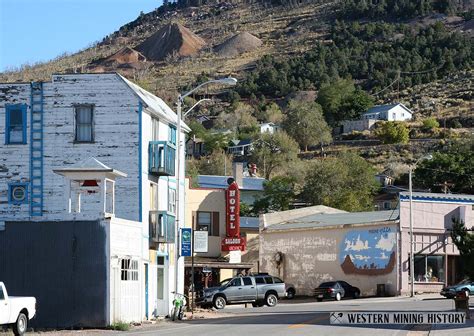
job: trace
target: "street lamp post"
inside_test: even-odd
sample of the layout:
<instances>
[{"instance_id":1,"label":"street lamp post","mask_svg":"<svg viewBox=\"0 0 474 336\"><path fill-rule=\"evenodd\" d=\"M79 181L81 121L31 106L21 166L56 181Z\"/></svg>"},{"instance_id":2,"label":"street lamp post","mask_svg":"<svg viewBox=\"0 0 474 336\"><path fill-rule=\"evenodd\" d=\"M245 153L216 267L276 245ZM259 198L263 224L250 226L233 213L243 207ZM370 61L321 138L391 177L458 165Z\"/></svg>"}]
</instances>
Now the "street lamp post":
<instances>
[{"instance_id":1,"label":"street lamp post","mask_svg":"<svg viewBox=\"0 0 474 336\"><path fill-rule=\"evenodd\" d=\"M202 87L212 84L218 84L232 86L237 85L237 80L231 77L208 81L199 85L193 89L185 93L178 96L177 107L177 145L175 161L176 173L177 194L176 195L176 216L175 235L176 239L175 244L175 292L178 293L178 283L179 269L178 265L180 254L179 248L180 240L179 229L180 231L181 213L180 201L181 187L181 162L180 157L182 149L181 133L182 122L182 118L186 116L192 109L202 102L210 99L202 99L192 106L186 113L182 114L182 106L184 98L190 95Z\"/></svg>"},{"instance_id":2,"label":"street lamp post","mask_svg":"<svg viewBox=\"0 0 474 336\"><path fill-rule=\"evenodd\" d=\"M413 219L413 193L412 182L413 170L419 162L425 159L431 160L432 156L433 155L429 154L418 159L413 165L409 167L409 220L410 242L410 284L411 282L410 291L410 297L414 297L415 294L414 289L414 254Z\"/></svg>"}]
</instances>

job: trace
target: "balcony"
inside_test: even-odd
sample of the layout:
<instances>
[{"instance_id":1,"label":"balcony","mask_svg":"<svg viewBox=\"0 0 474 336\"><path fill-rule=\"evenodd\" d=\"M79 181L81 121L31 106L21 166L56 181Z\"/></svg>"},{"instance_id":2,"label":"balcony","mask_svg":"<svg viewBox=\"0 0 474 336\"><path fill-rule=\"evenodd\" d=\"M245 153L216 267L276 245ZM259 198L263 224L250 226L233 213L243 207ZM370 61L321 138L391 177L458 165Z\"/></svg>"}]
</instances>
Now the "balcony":
<instances>
[{"instance_id":1,"label":"balcony","mask_svg":"<svg viewBox=\"0 0 474 336\"><path fill-rule=\"evenodd\" d=\"M175 175L175 154L176 150L175 145L170 142L166 141L150 141L149 146L149 173L158 176L171 176Z\"/></svg>"},{"instance_id":2,"label":"balcony","mask_svg":"<svg viewBox=\"0 0 474 336\"><path fill-rule=\"evenodd\" d=\"M156 248L158 243L175 243L175 215L171 214L166 211L149 211L149 226L150 248Z\"/></svg>"}]
</instances>

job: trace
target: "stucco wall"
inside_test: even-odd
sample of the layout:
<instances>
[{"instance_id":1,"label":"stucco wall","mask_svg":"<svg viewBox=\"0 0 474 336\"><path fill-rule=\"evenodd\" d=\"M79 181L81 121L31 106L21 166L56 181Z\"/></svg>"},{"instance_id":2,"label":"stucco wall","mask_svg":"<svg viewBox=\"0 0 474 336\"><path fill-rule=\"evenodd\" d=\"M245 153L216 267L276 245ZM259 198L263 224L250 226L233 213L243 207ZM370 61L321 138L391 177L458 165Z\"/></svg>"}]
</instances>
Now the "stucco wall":
<instances>
[{"instance_id":1,"label":"stucco wall","mask_svg":"<svg viewBox=\"0 0 474 336\"><path fill-rule=\"evenodd\" d=\"M343 271L341 266L346 254L361 255L366 251L370 251L381 241L366 237L369 231L377 234L379 238L381 232L389 235L393 239L391 247L397 261L397 233L398 226L394 224L375 225L341 228L326 229L271 231L263 230L260 235L260 267L261 271L281 276L285 282L294 284L298 293L302 295L312 295L314 288L324 281L339 280L344 280L355 286L360 287L362 295L375 295L377 284L386 284L389 294L395 294L397 287L397 262L392 267L385 270L386 274L376 275L348 274ZM284 256L281 268L278 270L274 257L276 252L282 252ZM374 252L380 253L386 250L376 248ZM387 248L383 260L390 254ZM359 237L354 240L350 237ZM379 257L374 255L373 260ZM382 243L379 247L384 247ZM368 270L362 272L372 272Z\"/></svg>"}]
</instances>

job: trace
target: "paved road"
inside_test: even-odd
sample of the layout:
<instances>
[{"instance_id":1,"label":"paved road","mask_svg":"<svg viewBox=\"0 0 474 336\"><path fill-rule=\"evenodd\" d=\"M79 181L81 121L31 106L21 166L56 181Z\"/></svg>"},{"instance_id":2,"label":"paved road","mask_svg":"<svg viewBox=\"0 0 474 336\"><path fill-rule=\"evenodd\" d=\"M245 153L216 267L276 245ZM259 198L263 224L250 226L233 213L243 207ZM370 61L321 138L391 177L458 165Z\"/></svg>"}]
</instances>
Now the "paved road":
<instances>
[{"instance_id":1,"label":"paved road","mask_svg":"<svg viewBox=\"0 0 474 336\"><path fill-rule=\"evenodd\" d=\"M346 300L339 302L296 302L282 301L277 307L247 308L240 306L229 306L224 309L225 317L209 319L182 321L175 323L163 323L152 327L122 334L133 336L140 335L222 335L226 336L241 335L261 336L268 335L272 336L281 335L339 335L350 336L391 335L395 336L436 335L474 335L474 321L462 326L415 326L411 325L383 326L338 326L329 324L329 313L333 311L453 311L453 301L443 299L379 298L372 299Z\"/></svg>"}]
</instances>

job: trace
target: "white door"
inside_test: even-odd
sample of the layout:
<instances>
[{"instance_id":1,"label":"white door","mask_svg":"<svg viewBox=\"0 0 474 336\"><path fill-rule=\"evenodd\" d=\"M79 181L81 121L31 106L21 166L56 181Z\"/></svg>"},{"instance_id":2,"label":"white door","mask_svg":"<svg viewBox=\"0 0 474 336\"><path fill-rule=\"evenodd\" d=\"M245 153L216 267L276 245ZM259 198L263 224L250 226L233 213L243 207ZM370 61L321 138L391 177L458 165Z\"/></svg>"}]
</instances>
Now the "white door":
<instances>
[{"instance_id":1,"label":"white door","mask_svg":"<svg viewBox=\"0 0 474 336\"><path fill-rule=\"evenodd\" d=\"M121 262L120 288L119 292L120 300L120 317L117 319L124 322L141 322L140 290L141 288L139 280L139 264L138 260L128 259L122 259Z\"/></svg>"},{"instance_id":2,"label":"white door","mask_svg":"<svg viewBox=\"0 0 474 336\"><path fill-rule=\"evenodd\" d=\"M160 316L164 316L168 315L168 288L167 262L165 256L157 256L157 267L156 271L157 287L156 295L157 309L157 314Z\"/></svg>"},{"instance_id":3,"label":"white door","mask_svg":"<svg viewBox=\"0 0 474 336\"><path fill-rule=\"evenodd\" d=\"M3 286L0 285L0 325L7 323L11 321L8 321L10 317L10 307L5 298L5 296L3 290Z\"/></svg>"}]
</instances>

